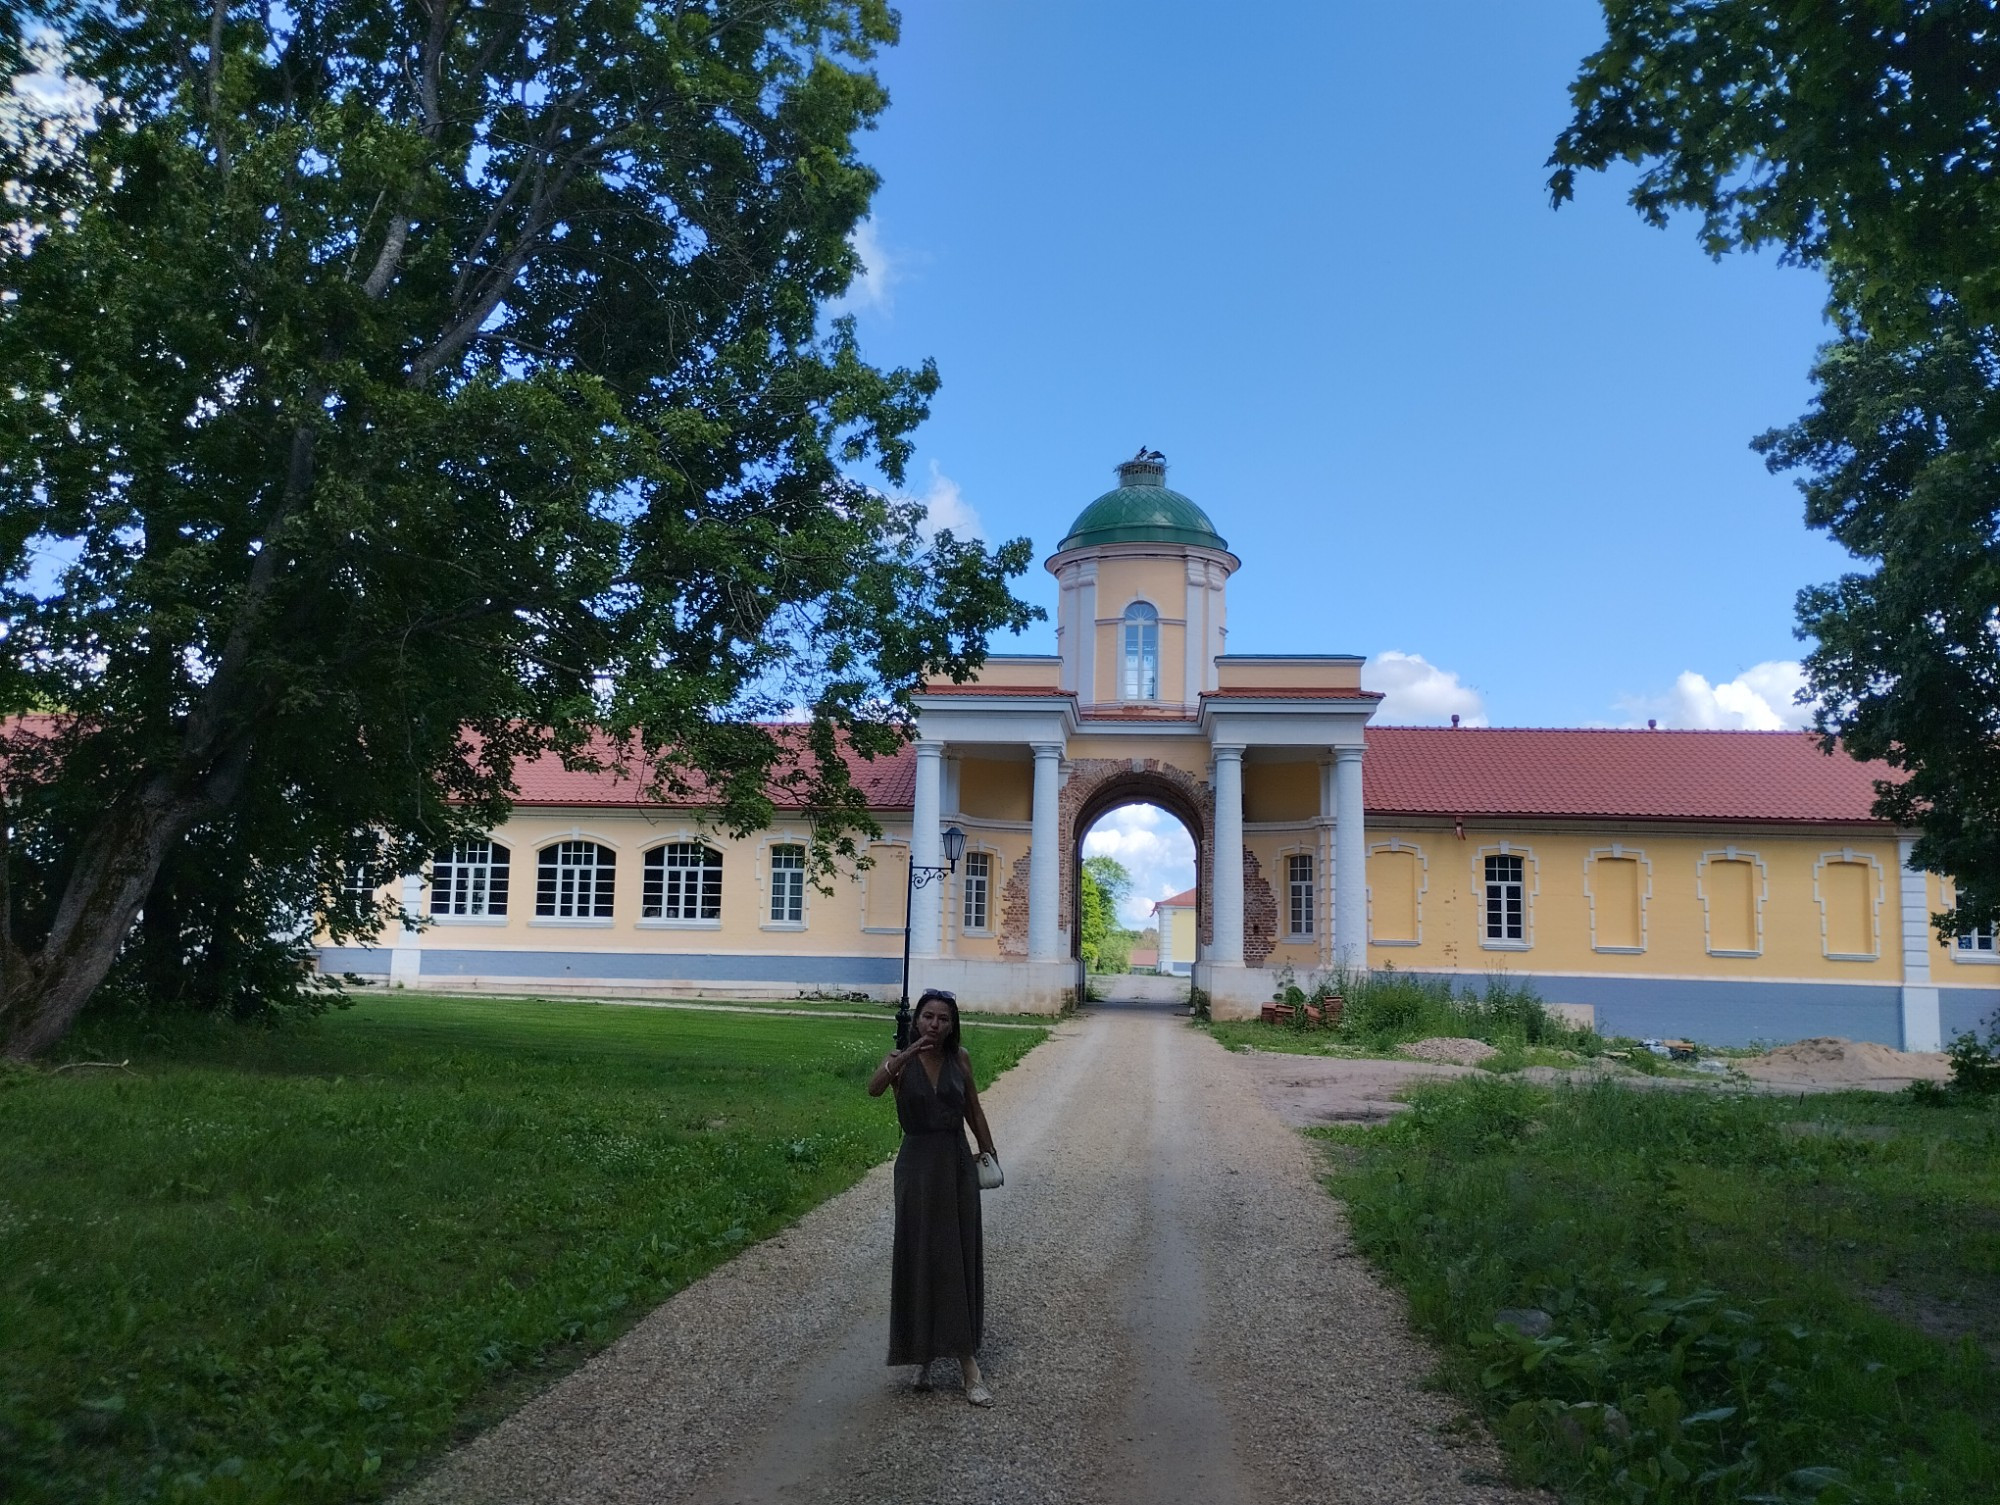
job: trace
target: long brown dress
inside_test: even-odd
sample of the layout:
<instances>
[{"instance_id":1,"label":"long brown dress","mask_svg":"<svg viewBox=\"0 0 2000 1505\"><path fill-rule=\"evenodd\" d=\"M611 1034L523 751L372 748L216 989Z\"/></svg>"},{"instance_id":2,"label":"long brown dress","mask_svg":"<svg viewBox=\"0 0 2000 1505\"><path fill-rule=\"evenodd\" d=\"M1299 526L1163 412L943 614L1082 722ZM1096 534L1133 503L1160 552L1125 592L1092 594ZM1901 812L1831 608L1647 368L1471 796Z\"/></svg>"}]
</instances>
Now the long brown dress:
<instances>
[{"instance_id":1,"label":"long brown dress","mask_svg":"<svg viewBox=\"0 0 2000 1505\"><path fill-rule=\"evenodd\" d=\"M980 1202L974 1160L965 1136L966 1085L957 1060L944 1060L934 1088L920 1060L908 1063L896 1085L897 1113L904 1135L893 1172L895 1221L888 1365L907 1365L972 1354L980 1344L983 1326L983 1245Z\"/></svg>"}]
</instances>

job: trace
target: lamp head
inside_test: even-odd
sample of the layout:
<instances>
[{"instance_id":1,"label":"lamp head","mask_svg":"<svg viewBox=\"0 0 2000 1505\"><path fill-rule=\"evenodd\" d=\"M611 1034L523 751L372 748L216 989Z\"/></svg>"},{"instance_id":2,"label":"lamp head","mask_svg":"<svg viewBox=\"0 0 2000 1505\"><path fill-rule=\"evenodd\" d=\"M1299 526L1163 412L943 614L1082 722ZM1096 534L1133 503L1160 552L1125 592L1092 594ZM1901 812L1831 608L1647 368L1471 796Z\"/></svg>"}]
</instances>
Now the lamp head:
<instances>
[{"instance_id":1,"label":"lamp head","mask_svg":"<svg viewBox=\"0 0 2000 1505\"><path fill-rule=\"evenodd\" d=\"M947 828L942 834L943 853L948 864L954 871L966 847L966 837L964 832L955 825Z\"/></svg>"}]
</instances>

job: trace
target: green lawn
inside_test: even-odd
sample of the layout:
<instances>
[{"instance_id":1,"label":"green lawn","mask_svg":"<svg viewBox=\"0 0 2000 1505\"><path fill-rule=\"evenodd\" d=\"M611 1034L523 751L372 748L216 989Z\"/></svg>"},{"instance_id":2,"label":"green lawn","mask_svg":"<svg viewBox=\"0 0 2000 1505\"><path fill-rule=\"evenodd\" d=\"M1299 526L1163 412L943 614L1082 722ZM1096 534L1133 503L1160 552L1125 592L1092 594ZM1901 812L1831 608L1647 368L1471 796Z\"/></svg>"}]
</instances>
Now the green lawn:
<instances>
[{"instance_id":1,"label":"green lawn","mask_svg":"<svg viewBox=\"0 0 2000 1505\"><path fill-rule=\"evenodd\" d=\"M1790 1501L1963 1502L2000 1499L2000 1113L1991 1099L1939 1106L1863 1092L1801 1099L1638 1091L1611 1085L1551 1091L1501 1079L1473 1078L1412 1093L1413 1110L1384 1128L1316 1130L1334 1154L1330 1188L1347 1203L1362 1251L1408 1293L1415 1320L1445 1351L1444 1381L1492 1420L1520 1475L1583 1502ZM1547 1314L1520 1325L1495 1324L1507 1308Z\"/></svg>"},{"instance_id":2,"label":"green lawn","mask_svg":"<svg viewBox=\"0 0 2000 1505\"><path fill-rule=\"evenodd\" d=\"M895 1148L894 1110L862 1087L891 1041L877 1022L378 993L351 1010L278 1033L190 1023L165 1032L101 1028L71 1042L68 1059L131 1060L130 1072L92 1069L0 1075L0 1498L24 1501L338 1501L375 1496L427 1455L496 1418L620 1332L666 1295L848 1185ZM967 1039L983 1079L1006 1069L1043 1037L1038 1031L977 1029Z\"/></svg>"}]
</instances>

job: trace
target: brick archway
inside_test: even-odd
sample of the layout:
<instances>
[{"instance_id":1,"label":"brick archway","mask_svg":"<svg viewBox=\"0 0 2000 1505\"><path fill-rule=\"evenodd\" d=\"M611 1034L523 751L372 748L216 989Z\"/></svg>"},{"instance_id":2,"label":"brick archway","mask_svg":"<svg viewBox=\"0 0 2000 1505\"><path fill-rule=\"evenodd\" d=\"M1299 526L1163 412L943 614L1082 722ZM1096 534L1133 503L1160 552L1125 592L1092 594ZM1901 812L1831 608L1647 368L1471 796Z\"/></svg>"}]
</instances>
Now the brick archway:
<instances>
[{"instance_id":1,"label":"brick archway","mask_svg":"<svg viewBox=\"0 0 2000 1505\"><path fill-rule=\"evenodd\" d=\"M1078 954L1080 928L1076 922L1082 841L1099 818L1119 807L1144 803L1164 808L1184 825L1195 845L1199 940L1205 946L1212 941L1211 886L1214 797L1210 784L1176 765L1150 759L1079 759L1072 762L1059 798L1058 822L1063 858L1059 925L1069 933L1072 956Z\"/></svg>"}]
</instances>

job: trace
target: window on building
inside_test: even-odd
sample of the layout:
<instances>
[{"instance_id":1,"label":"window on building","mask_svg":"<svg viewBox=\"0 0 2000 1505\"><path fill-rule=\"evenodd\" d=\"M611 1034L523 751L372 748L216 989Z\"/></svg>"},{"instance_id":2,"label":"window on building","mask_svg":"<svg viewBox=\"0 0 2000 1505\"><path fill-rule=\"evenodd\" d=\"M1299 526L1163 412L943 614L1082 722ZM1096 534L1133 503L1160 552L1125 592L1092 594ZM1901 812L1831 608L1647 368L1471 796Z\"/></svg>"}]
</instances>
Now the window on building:
<instances>
[{"instance_id":1,"label":"window on building","mask_svg":"<svg viewBox=\"0 0 2000 1505\"><path fill-rule=\"evenodd\" d=\"M1407 846L1370 851L1367 860L1370 940L1379 945L1415 945L1419 939L1419 898L1421 865L1418 851Z\"/></svg>"},{"instance_id":2,"label":"window on building","mask_svg":"<svg viewBox=\"0 0 2000 1505\"><path fill-rule=\"evenodd\" d=\"M1956 948L1961 954L1995 955L1995 925L1989 924L1959 931L1956 937Z\"/></svg>"},{"instance_id":3,"label":"window on building","mask_svg":"<svg viewBox=\"0 0 2000 1505\"><path fill-rule=\"evenodd\" d=\"M774 924L790 925L803 924L806 857L805 846L788 844L771 847L769 860L771 875L769 921ZM718 853L716 870L717 888L715 917L719 917L720 858Z\"/></svg>"},{"instance_id":4,"label":"window on building","mask_svg":"<svg viewBox=\"0 0 2000 1505\"><path fill-rule=\"evenodd\" d=\"M1315 933L1314 917L1315 909L1314 860L1310 854L1294 854L1287 857L1287 869L1289 936L1308 937Z\"/></svg>"},{"instance_id":5,"label":"window on building","mask_svg":"<svg viewBox=\"0 0 2000 1505\"><path fill-rule=\"evenodd\" d=\"M574 840L557 843L540 850L537 875L536 916L563 919L611 919L613 914L615 855L610 849L593 842Z\"/></svg>"},{"instance_id":6,"label":"window on building","mask_svg":"<svg viewBox=\"0 0 2000 1505\"><path fill-rule=\"evenodd\" d=\"M431 915L462 918L503 917L507 914L510 861L509 849L488 840L459 842L434 858L431 876Z\"/></svg>"},{"instance_id":7,"label":"window on building","mask_svg":"<svg viewBox=\"0 0 2000 1505\"><path fill-rule=\"evenodd\" d=\"M1484 861L1484 938L1490 942L1525 942L1525 884L1524 859L1517 854L1488 855Z\"/></svg>"},{"instance_id":8,"label":"window on building","mask_svg":"<svg viewBox=\"0 0 2000 1505\"><path fill-rule=\"evenodd\" d=\"M1875 875L1871 863L1840 860L1824 862L1819 871L1819 896L1822 910L1825 953L1831 958L1872 958L1876 953L1874 901Z\"/></svg>"},{"instance_id":9,"label":"window on building","mask_svg":"<svg viewBox=\"0 0 2000 1505\"><path fill-rule=\"evenodd\" d=\"M373 900L379 884L376 865L357 857L345 863L341 870L341 887L344 895L361 903L367 903Z\"/></svg>"},{"instance_id":10,"label":"window on building","mask_svg":"<svg viewBox=\"0 0 2000 1505\"><path fill-rule=\"evenodd\" d=\"M1709 951L1714 954L1754 956L1760 953L1758 914L1762 888L1757 864L1748 858L1710 858L1702 868L1703 895L1706 907Z\"/></svg>"},{"instance_id":11,"label":"window on building","mask_svg":"<svg viewBox=\"0 0 2000 1505\"><path fill-rule=\"evenodd\" d=\"M964 856L962 922L966 932L986 932L990 927L991 855L972 851Z\"/></svg>"},{"instance_id":12,"label":"window on building","mask_svg":"<svg viewBox=\"0 0 2000 1505\"><path fill-rule=\"evenodd\" d=\"M699 843L679 842L653 848L645 854L642 881L641 918L686 921L715 921L721 916L722 853ZM804 876L802 848L800 879Z\"/></svg>"},{"instance_id":13,"label":"window on building","mask_svg":"<svg viewBox=\"0 0 2000 1505\"><path fill-rule=\"evenodd\" d=\"M1636 858L1604 855L1595 857L1591 863L1591 912L1593 927L1593 945L1600 950L1637 952L1643 948L1642 895L1644 886L1639 862Z\"/></svg>"},{"instance_id":14,"label":"window on building","mask_svg":"<svg viewBox=\"0 0 2000 1505\"><path fill-rule=\"evenodd\" d=\"M1144 602L1135 602L1127 608L1123 621L1123 698L1127 700L1156 700L1159 696L1159 625L1157 609Z\"/></svg>"}]
</instances>

